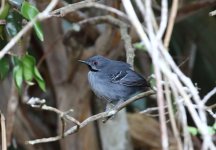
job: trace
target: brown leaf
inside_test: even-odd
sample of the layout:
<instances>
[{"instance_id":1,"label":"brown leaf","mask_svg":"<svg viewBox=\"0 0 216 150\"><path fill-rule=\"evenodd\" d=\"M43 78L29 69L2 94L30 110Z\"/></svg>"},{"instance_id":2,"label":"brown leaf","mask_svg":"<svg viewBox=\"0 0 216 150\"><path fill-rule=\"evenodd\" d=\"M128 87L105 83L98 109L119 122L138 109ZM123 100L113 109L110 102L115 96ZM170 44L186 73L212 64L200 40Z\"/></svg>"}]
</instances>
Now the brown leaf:
<instances>
[{"instance_id":1,"label":"brown leaf","mask_svg":"<svg viewBox=\"0 0 216 150\"><path fill-rule=\"evenodd\" d=\"M135 148L138 149L158 150L160 150L162 149L161 144L160 125L156 120L150 117L146 116L142 114L128 114L128 120L130 129L129 131ZM177 150L176 142L174 138L170 133L169 136L169 149L172 150Z\"/></svg>"}]
</instances>

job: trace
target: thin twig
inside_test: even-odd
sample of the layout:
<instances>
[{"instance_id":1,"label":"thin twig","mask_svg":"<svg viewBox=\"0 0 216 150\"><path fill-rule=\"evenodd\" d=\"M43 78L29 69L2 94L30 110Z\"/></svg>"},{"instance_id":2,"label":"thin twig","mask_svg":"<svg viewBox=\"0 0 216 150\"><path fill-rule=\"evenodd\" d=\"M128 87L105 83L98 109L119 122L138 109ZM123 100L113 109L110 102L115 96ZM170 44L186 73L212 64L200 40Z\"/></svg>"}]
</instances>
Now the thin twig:
<instances>
[{"instance_id":1,"label":"thin twig","mask_svg":"<svg viewBox=\"0 0 216 150\"><path fill-rule=\"evenodd\" d=\"M161 3L162 7L161 8L161 20L158 32L157 31L157 35L156 35L158 40L162 38L167 26L168 14L168 0L162 0Z\"/></svg>"},{"instance_id":2,"label":"thin twig","mask_svg":"<svg viewBox=\"0 0 216 150\"><path fill-rule=\"evenodd\" d=\"M184 150L189 149L193 149L191 138L187 127L188 127L187 118L186 110L184 109L187 109L183 106L185 105L183 105L179 103L179 104L176 105L176 109L177 108L179 113L178 117L178 121L180 122L182 126L184 140L183 138L182 142L183 140L183 145L184 149L183 147ZM176 88L174 83L170 81L169 80L169 84L172 91L172 93L176 102L178 101L179 97L177 88ZM183 101L184 103L184 98Z\"/></svg>"},{"instance_id":3,"label":"thin twig","mask_svg":"<svg viewBox=\"0 0 216 150\"><path fill-rule=\"evenodd\" d=\"M145 92L135 95L137 96L134 96L131 98L127 100L119 106L117 110L119 111L131 103L144 97L149 96L155 94L155 91L151 90Z\"/></svg>"},{"instance_id":4,"label":"thin twig","mask_svg":"<svg viewBox=\"0 0 216 150\"><path fill-rule=\"evenodd\" d=\"M145 32L144 32L142 24L140 23L138 18L136 14L130 1L128 0L122 0L122 2L125 8L126 13L127 11L128 16L131 21L131 22L138 32L137 32L141 38L143 43L144 43L145 46L149 53L150 54L151 54L150 47L149 39L148 38Z\"/></svg>"},{"instance_id":5,"label":"thin twig","mask_svg":"<svg viewBox=\"0 0 216 150\"><path fill-rule=\"evenodd\" d=\"M206 110L215 120L216 118L216 113L213 113L212 109L206 108Z\"/></svg>"},{"instance_id":6,"label":"thin twig","mask_svg":"<svg viewBox=\"0 0 216 150\"><path fill-rule=\"evenodd\" d=\"M168 150L168 138L166 122L166 116L164 115L165 111L163 105L164 107L164 97L162 85L162 75L160 70L159 61L159 52L157 48L158 47L158 43L157 41L161 40L160 34L162 34L163 36L165 21L166 23L166 16L165 16L166 14L164 10L168 9L163 7L167 7L166 5L164 6L164 0L162 1L162 8L161 21L160 25L159 30L155 36L154 29L154 27L152 23L151 14L151 9L152 7L151 0L146 0L146 14L145 18L146 18L147 29L151 45L151 49L149 50L153 51L152 57L152 61L154 66L154 71L156 79L157 95L157 102L159 109L159 118L160 122L161 136L162 146L163 150Z\"/></svg>"},{"instance_id":7,"label":"thin twig","mask_svg":"<svg viewBox=\"0 0 216 150\"><path fill-rule=\"evenodd\" d=\"M180 68L184 65L186 65L184 64L188 62L190 58L188 57L184 59L178 66Z\"/></svg>"},{"instance_id":8,"label":"thin twig","mask_svg":"<svg viewBox=\"0 0 216 150\"><path fill-rule=\"evenodd\" d=\"M177 142L178 148L178 150L183 150L182 145L182 144L178 128L177 129L176 119L175 121L174 111L171 98L171 93L169 87L168 83L169 84L167 77L166 79L165 77L165 95L167 100L168 106L168 110L170 119L171 125L175 138Z\"/></svg>"},{"instance_id":9,"label":"thin twig","mask_svg":"<svg viewBox=\"0 0 216 150\"><path fill-rule=\"evenodd\" d=\"M173 30L174 22L175 24L175 19L177 14L178 4L178 0L173 0L172 2L172 6L170 15L168 24L167 29L164 40L164 45L167 49L168 47L170 42L171 36Z\"/></svg>"},{"instance_id":10,"label":"thin twig","mask_svg":"<svg viewBox=\"0 0 216 150\"><path fill-rule=\"evenodd\" d=\"M159 109L159 107L151 107L149 108L148 108L144 110L139 112L140 114L144 114L151 117L158 117L159 116L158 112L157 114L149 114L155 111L158 111ZM170 112L167 111L163 114L166 115ZM163 107L165 108L169 107L167 106L167 105Z\"/></svg>"},{"instance_id":11,"label":"thin twig","mask_svg":"<svg viewBox=\"0 0 216 150\"><path fill-rule=\"evenodd\" d=\"M132 41L131 38L128 33L128 29L127 26L121 26L120 29L121 37L124 41L125 43L124 45L126 50L127 62L129 64L133 67L131 68L134 68L134 64L135 50L132 45L131 42Z\"/></svg>"},{"instance_id":12,"label":"thin twig","mask_svg":"<svg viewBox=\"0 0 216 150\"><path fill-rule=\"evenodd\" d=\"M211 90L211 91L206 94L202 101L204 105L216 92L216 86L215 88Z\"/></svg>"},{"instance_id":13,"label":"thin twig","mask_svg":"<svg viewBox=\"0 0 216 150\"><path fill-rule=\"evenodd\" d=\"M109 15L105 15L107 16L100 16L86 19L79 22L77 23L81 25L87 23L91 23L96 24L106 22L116 26L120 28L121 37L124 42L124 44L126 52L127 59L127 63L129 63L132 67L133 68L135 54L134 53L135 49L133 47L131 42L131 38L128 33L128 29L129 25L122 21Z\"/></svg>"},{"instance_id":14,"label":"thin twig","mask_svg":"<svg viewBox=\"0 0 216 150\"><path fill-rule=\"evenodd\" d=\"M104 10L114 13L123 18L128 20L127 14L126 16L123 12L116 9L112 7L111 7L101 4L94 2L81 1L81 2L76 3L68 5L62 8L55 10L50 14L53 16L62 17L71 12L84 8L95 8Z\"/></svg>"},{"instance_id":15,"label":"thin twig","mask_svg":"<svg viewBox=\"0 0 216 150\"><path fill-rule=\"evenodd\" d=\"M207 107L211 109L216 108L216 102L215 104L208 106Z\"/></svg>"},{"instance_id":16,"label":"thin twig","mask_svg":"<svg viewBox=\"0 0 216 150\"><path fill-rule=\"evenodd\" d=\"M88 23L94 24L105 23L109 23L117 27L124 26L125 26L129 27L130 26L126 23L120 20L109 15L104 15L106 16L100 16L88 18L81 21L77 22L80 26L81 25Z\"/></svg>"},{"instance_id":17,"label":"thin twig","mask_svg":"<svg viewBox=\"0 0 216 150\"><path fill-rule=\"evenodd\" d=\"M7 150L7 146L6 135L6 130L5 119L4 115L0 112L1 122L1 132L2 146L2 150Z\"/></svg>"},{"instance_id":18,"label":"thin twig","mask_svg":"<svg viewBox=\"0 0 216 150\"><path fill-rule=\"evenodd\" d=\"M207 92L207 96L206 94L202 101L203 104L206 104L209 99L216 93L216 87L213 89L208 93ZM214 104L210 106L206 106L206 110L215 120L216 118L216 113L213 113L212 109L216 107L216 104Z\"/></svg>"},{"instance_id":19,"label":"thin twig","mask_svg":"<svg viewBox=\"0 0 216 150\"><path fill-rule=\"evenodd\" d=\"M42 99L32 97L27 103L29 105L34 108L39 108L43 110L54 112L59 115L60 118L64 118L74 123L78 126L80 126L80 122L78 121L74 118L68 115L68 113L63 112L53 107L49 106L48 107L45 103L46 101L44 99L40 100Z\"/></svg>"}]
</instances>

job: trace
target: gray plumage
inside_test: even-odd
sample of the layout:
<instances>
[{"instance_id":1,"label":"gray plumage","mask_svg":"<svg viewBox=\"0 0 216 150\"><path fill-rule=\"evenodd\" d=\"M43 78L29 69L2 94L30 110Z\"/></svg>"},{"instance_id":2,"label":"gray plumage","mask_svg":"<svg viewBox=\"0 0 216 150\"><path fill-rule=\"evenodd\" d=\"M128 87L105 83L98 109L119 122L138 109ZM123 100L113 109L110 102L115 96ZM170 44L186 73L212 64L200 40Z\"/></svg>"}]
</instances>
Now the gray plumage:
<instances>
[{"instance_id":1,"label":"gray plumage","mask_svg":"<svg viewBox=\"0 0 216 150\"><path fill-rule=\"evenodd\" d=\"M98 97L105 100L109 103L113 103L115 104L119 102L120 101L124 101L131 97L133 95L137 93L142 92L147 90L149 86L147 82L141 75L136 72L132 70L130 65L124 62L120 61L111 60L102 56L98 55L90 58L85 61L80 61L83 63L87 64L89 68L88 76L88 80L91 87L91 88Z\"/></svg>"}]
</instances>

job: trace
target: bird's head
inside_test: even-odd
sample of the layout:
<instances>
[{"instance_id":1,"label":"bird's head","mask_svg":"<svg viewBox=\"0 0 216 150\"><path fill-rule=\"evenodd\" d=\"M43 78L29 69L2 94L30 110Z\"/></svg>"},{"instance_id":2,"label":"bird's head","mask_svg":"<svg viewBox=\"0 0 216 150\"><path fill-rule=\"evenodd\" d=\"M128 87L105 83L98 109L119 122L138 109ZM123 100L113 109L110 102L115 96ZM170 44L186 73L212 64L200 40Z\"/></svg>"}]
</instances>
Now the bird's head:
<instances>
[{"instance_id":1,"label":"bird's head","mask_svg":"<svg viewBox=\"0 0 216 150\"><path fill-rule=\"evenodd\" d=\"M83 63L87 65L88 65L88 66L91 72L92 71L97 72L104 68L108 63L109 61L110 60L102 56L98 55L95 56L91 57L86 60L79 60L79 62Z\"/></svg>"}]
</instances>

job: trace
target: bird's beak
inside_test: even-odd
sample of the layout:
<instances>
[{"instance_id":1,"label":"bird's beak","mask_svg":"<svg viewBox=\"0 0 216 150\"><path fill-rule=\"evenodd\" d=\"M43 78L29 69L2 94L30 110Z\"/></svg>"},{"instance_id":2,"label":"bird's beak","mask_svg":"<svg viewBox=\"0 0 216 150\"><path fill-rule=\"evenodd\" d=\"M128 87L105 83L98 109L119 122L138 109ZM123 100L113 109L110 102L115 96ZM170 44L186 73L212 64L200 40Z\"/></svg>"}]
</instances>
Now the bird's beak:
<instances>
[{"instance_id":1,"label":"bird's beak","mask_svg":"<svg viewBox=\"0 0 216 150\"><path fill-rule=\"evenodd\" d=\"M90 64L86 61L82 60L78 60L78 61L87 65L88 65Z\"/></svg>"},{"instance_id":2,"label":"bird's beak","mask_svg":"<svg viewBox=\"0 0 216 150\"><path fill-rule=\"evenodd\" d=\"M93 66L87 61L82 60L78 60L78 61L87 65L91 71L98 71L98 69L94 66Z\"/></svg>"}]
</instances>

